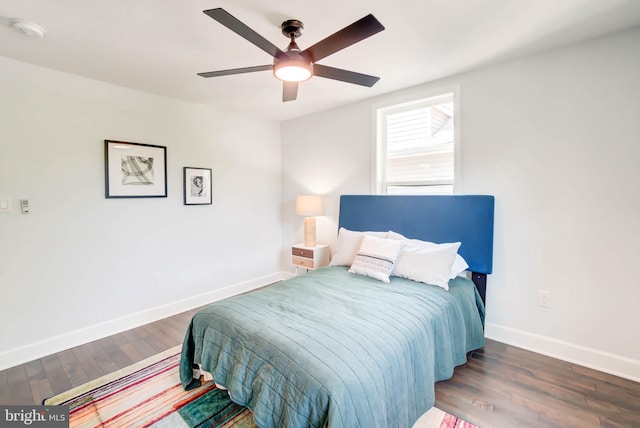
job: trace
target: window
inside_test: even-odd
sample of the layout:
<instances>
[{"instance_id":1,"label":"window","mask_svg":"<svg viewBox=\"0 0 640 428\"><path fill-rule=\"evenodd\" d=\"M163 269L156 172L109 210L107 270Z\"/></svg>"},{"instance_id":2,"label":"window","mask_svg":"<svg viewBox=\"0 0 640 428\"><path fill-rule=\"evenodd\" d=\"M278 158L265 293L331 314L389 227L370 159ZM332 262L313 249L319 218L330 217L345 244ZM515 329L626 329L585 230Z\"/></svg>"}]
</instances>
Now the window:
<instances>
[{"instance_id":1,"label":"window","mask_svg":"<svg viewBox=\"0 0 640 428\"><path fill-rule=\"evenodd\" d=\"M377 158L375 164L376 175L375 179L376 185L375 193L390 194L452 194L454 190L455 150L455 94L451 92L445 94L403 103L376 108Z\"/></svg>"}]
</instances>

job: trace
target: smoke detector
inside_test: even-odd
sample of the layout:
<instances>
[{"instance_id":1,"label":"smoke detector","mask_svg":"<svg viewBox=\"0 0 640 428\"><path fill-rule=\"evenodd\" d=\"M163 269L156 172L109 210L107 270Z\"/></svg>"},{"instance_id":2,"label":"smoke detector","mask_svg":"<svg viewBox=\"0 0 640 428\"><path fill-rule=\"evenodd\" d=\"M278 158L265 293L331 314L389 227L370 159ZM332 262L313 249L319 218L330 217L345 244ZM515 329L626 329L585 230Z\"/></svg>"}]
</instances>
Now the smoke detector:
<instances>
[{"instance_id":1,"label":"smoke detector","mask_svg":"<svg viewBox=\"0 0 640 428\"><path fill-rule=\"evenodd\" d=\"M20 19L11 19L11 25L15 30L24 35L28 37L35 38L40 38L44 36L44 29L40 26L32 22Z\"/></svg>"}]
</instances>

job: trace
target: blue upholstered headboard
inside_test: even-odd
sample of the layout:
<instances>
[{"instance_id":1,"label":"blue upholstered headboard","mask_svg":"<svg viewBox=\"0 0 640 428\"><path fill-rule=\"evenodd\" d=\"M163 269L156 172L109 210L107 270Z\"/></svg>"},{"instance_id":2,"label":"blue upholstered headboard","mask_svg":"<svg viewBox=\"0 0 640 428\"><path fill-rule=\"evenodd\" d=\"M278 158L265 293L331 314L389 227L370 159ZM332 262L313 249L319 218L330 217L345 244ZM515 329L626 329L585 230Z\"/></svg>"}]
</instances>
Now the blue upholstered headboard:
<instances>
[{"instance_id":1,"label":"blue upholstered headboard","mask_svg":"<svg viewBox=\"0 0 640 428\"><path fill-rule=\"evenodd\" d=\"M462 242L459 252L469 265L469 270L473 273L472 278L478 286L477 279L484 283L482 289L486 284L486 274L492 273L493 255L494 206L494 197L485 195L441 195L419 196L384 195L342 195L340 199L339 227L359 231L384 231L393 230L409 238L418 239L439 243L448 242ZM484 288L480 291L484 300Z\"/></svg>"}]
</instances>

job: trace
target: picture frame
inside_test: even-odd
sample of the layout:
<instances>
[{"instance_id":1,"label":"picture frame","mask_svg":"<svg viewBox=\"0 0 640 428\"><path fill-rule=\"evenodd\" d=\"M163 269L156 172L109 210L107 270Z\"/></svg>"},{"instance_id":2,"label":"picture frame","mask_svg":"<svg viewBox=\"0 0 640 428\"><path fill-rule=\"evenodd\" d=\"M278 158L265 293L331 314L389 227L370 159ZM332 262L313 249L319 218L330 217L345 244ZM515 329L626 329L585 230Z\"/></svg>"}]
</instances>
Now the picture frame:
<instances>
[{"instance_id":1,"label":"picture frame","mask_svg":"<svg viewBox=\"0 0 640 428\"><path fill-rule=\"evenodd\" d=\"M166 147L162 146L110 140L104 140L105 156L105 198L167 198L167 168Z\"/></svg>"},{"instance_id":2,"label":"picture frame","mask_svg":"<svg viewBox=\"0 0 640 428\"><path fill-rule=\"evenodd\" d=\"M183 181L184 205L212 205L212 168L183 167Z\"/></svg>"}]
</instances>

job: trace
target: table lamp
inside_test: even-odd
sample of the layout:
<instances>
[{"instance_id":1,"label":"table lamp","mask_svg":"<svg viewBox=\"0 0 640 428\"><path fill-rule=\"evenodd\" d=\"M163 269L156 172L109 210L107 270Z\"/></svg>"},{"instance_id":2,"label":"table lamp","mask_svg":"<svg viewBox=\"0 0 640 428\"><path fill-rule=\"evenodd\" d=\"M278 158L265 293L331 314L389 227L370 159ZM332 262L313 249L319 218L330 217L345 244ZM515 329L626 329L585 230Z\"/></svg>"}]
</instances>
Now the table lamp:
<instances>
[{"instance_id":1,"label":"table lamp","mask_svg":"<svg viewBox=\"0 0 640 428\"><path fill-rule=\"evenodd\" d=\"M315 216L324 215L323 206L323 200L321 196L317 195L301 195L296 198L296 215L303 216L304 218L304 245L308 247L316 246L316 221Z\"/></svg>"}]
</instances>

